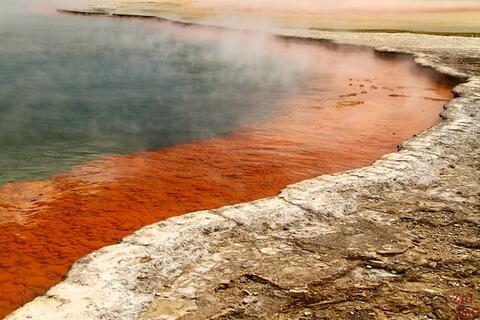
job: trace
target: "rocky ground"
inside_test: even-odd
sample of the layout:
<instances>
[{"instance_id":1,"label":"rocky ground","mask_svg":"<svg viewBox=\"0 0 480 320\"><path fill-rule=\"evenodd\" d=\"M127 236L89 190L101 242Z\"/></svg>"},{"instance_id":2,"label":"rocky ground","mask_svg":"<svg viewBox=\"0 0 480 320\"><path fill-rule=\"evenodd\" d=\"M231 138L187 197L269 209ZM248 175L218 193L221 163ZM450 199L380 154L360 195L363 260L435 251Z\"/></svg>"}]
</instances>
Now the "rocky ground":
<instances>
[{"instance_id":1,"label":"rocky ground","mask_svg":"<svg viewBox=\"0 0 480 320\"><path fill-rule=\"evenodd\" d=\"M287 187L276 197L245 204L186 215L145 227L116 245L101 249L77 262L63 282L11 315L7 319L326 319L474 319L480 317L480 80L480 45L477 39L404 34L363 34L289 30L280 33L291 36L325 38L339 42L373 46L381 51L408 52L415 55L418 63L467 81L455 88L456 98L446 106L441 123L401 145L397 153L386 155L369 167L338 174L323 176Z\"/></svg>"}]
</instances>

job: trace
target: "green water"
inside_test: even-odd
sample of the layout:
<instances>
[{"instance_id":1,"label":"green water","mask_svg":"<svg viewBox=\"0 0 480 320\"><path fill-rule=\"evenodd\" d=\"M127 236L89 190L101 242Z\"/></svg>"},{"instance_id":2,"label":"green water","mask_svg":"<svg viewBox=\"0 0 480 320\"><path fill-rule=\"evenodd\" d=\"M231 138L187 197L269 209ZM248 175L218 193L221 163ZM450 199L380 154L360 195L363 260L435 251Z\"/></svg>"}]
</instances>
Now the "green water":
<instances>
[{"instance_id":1,"label":"green water","mask_svg":"<svg viewBox=\"0 0 480 320\"><path fill-rule=\"evenodd\" d=\"M309 75L307 67L271 50L269 43L275 40L231 34L213 35L199 30L133 20L105 18L95 18L45 13L32 10L39 2L3 0L0 9L0 184L13 181L41 179L67 169L73 165L108 154L122 154L145 150L153 150L180 143L224 134L239 128L244 124L271 116L276 110L275 103L293 93Z\"/></svg>"}]
</instances>

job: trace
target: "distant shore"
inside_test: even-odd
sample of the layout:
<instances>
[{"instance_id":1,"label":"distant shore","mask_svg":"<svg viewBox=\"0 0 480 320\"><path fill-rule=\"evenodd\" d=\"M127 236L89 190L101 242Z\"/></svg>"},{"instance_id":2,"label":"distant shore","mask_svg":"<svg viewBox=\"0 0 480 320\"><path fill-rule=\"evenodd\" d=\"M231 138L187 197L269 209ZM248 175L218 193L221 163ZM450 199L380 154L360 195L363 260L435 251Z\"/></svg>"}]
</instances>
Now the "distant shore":
<instances>
[{"instance_id":1,"label":"distant shore","mask_svg":"<svg viewBox=\"0 0 480 320\"><path fill-rule=\"evenodd\" d=\"M338 8L330 12L317 7L307 7L302 11L293 11L282 7L270 10L264 8L261 1L257 3L248 2L244 5L237 5L227 1L227 5L215 5L216 1L209 1L205 3L197 1L180 1L176 0L166 2L157 0L148 2L121 2L105 5L96 5L86 8L71 11L76 12L118 15L132 15L158 17L176 21L214 25L222 25L232 27L246 27L256 29L272 29L285 28L333 31L372 32L404 32L459 36L473 36L478 37L480 33L480 5L470 5L468 1L461 5L454 2L434 10L429 7L424 8L416 6L409 10L404 8L372 11L346 9L342 11Z\"/></svg>"},{"instance_id":2,"label":"distant shore","mask_svg":"<svg viewBox=\"0 0 480 320\"><path fill-rule=\"evenodd\" d=\"M422 34L444 36L476 37L480 37L480 32L474 31L441 31L425 30L413 28L412 29L386 28L377 28L373 27L369 28L354 28L352 25L352 28L343 28L311 27L310 30L316 31L339 32L378 33L401 33ZM153 19L161 21L166 21L184 25L199 25L194 22L186 20L180 20L173 18L169 18L153 15L120 13L110 12L98 9L58 9L58 13L82 15L101 15L106 16L127 17L136 18ZM204 25L212 27L220 25L211 25L207 22L202 25ZM480 18L480 10L478 14Z\"/></svg>"}]
</instances>

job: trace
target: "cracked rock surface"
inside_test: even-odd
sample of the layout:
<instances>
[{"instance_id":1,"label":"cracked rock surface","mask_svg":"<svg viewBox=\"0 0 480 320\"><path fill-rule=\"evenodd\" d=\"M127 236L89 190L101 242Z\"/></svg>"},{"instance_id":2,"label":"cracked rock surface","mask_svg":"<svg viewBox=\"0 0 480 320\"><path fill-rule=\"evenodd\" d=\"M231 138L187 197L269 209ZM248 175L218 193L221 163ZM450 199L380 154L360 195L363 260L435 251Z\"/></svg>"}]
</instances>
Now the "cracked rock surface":
<instances>
[{"instance_id":1,"label":"cracked rock surface","mask_svg":"<svg viewBox=\"0 0 480 320\"><path fill-rule=\"evenodd\" d=\"M456 38L403 34L398 36L375 34L362 35L291 30L282 32L287 35L333 39L340 42L373 46L380 50L413 53L418 63L443 73L463 78L466 82L455 88L456 98L446 105L442 122L401 145L398 152L386 155L368 167L343 173L323 176L288 186L276 197L243 204L176 217L145 227L115 245L98 250L75 263L63 282L10 315L5 319L144 319L453 319L461 317L473 319L480 306L480 66L478 40L456 43Z\"/></svg>"}]
</instances>

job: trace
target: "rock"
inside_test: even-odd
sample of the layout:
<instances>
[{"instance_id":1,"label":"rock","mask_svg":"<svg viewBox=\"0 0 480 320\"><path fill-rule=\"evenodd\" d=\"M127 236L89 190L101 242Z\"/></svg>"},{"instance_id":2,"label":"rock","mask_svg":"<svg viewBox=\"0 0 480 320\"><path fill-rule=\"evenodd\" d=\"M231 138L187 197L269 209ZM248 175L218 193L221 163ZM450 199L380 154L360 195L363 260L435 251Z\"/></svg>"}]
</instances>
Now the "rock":
<instances>
[{"instance_id":1,"label":"rock","mask_svg":"<svg viewBox=\"0 0 480 320\"><path fill-rule=\"evenodd\" d=\"M258 298L254 296L249 296L245 297L242 301L243 304L253 304L258 302Z\"/></svg>"}]
</instances>

